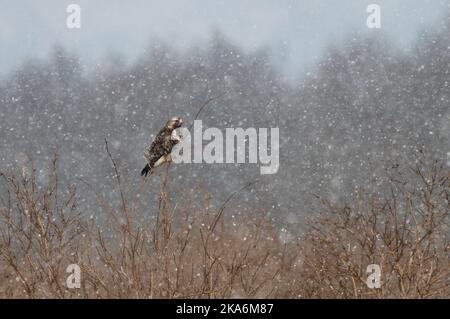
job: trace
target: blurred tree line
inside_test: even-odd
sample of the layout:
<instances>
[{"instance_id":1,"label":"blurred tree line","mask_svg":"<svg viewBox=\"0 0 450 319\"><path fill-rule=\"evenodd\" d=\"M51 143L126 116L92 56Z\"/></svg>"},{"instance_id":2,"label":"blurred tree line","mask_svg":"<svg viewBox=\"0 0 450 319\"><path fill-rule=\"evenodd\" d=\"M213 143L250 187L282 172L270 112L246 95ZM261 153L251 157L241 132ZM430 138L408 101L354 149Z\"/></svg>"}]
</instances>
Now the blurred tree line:
<instances>
[{"instance_id":1,"label":"blurred tree line","mask_svg":"<svg viewBox=\"0 0 450 319\"><path fill-rule=\"evenodd\" d=\"M450 16L446 16L436 28L419 32L414 45L408 52L401 51L383 35L368 37L352 34L343 42L330 46L319 64L309 73L294 83L287 81L271 61L270 51L245 52L218 32L214 33L208 45L181 52L172 48L168 42L155 41L138 60L129 65L119 56L111 55L93 70L86 71L78 57L57 46L46 60L30 59L0 82L0 169L19 169L33 159L42 179L46 178L46 164L54 152L58 153L62 182L78 183L78 177L93 182L107 197L114 186L110 163L104 148L104 138L108 140L129 189L136 189L140 181L139 173L144 164L143 151L169 116L180 115L190 124L198 108L207 98L226 92L225 96L213 102L200 116L205 127L280 127L280 171L274 175L259 176L259 168L254 164L189 164L171 165L172 194L184 194L181 200L194 198L203 189L221 199L250 180L261 179L253 189L241 194L234 204L237 212L258 208L271 212L272 216L286 216L289 223L296 224L311 205L315 193L324 193L337 200L343 195L351 196L354 186L377 176L386 164L416 152L423 146L436 158L447 160L450 143L449 71L450 59ZM91 201L83 196L87 212ZM147 187L160 182L156 176Z\"/></svg>"}]
</instances>

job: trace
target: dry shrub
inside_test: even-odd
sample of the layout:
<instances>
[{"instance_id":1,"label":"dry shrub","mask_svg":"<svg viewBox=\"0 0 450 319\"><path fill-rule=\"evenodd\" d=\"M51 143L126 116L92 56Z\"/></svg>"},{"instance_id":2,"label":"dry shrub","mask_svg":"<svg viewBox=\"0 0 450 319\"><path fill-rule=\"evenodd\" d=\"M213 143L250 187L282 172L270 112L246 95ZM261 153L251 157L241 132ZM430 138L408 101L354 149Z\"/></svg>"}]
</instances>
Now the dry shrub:
<instances>
[{"instance_id":1,"label":"dry shrub","mask_svg":"<svg viewBox=\"0 0 450 319\"><path fill-rule=\"evenodd\" d=\"M319 211L311 216L306 232L292 237L285 243L280 236L280 227L257 209L253 215L242 215L227 206L233 195L219 208L214 208L207 197L203 200L197 199L195 207L176 207L168 196L169 169L164 174L154 219L150 222L140 210L136 195L126 197L118 167L107 149L116 179L119 204L115 205L101 196L90 183L85 183L97 199L99 220L80 213L74 186L62 191L58 189L57 161L55 157L46 183L37 183L35 170L21 176L2 174L2 193L0 207L0 297L57 298L267 298L372 298L402 297L411 298L450 297L449 236L449 170L435 163L428 165L425 160L386 170L386 180L372 182L376 186L365 191L361 188L341 206L322 198ZM381 289L368 289L366 267L370 264L378 264L382 267ZM66 267L74 262L81 267L81 289L68 289Z\"/></svg>"},{"instance_id":2,"label":"dry shrub","mask_svg":"<svg viewBox=\"0 0 450 319\"><path fill-rule=\"evenodd\" d=\"M210 298L239 297L257 298L276 297L280 295L279 284L285 261L283 248L278 239L277 230L264 215L246 216L234 213L232 218L224 218L226 205L214 210L206 198L202 208L172 208L167 192L170 175L165 175L159 198L155 222L149 223L144 222L135 205L128 200L124 193L118 168L111 155L120 203L116 207L102 197L91 184L85 182L97 199L99 219L91 218L79 212L74 188L70 187L69 196L59 199L56 156L45 187L37 186L36 173L32 168L31 177L1 174L7 190L1 200L0 213L0 266L1 272L0 297L61 298ZM66 284L66 267L74 262L81 267L82 287L69 289ZM135 200L137 196L129 196Z\"/></svg>"},{"instance_id":3,"label":"dry shrub","mask_svg":"<svg viewBox=\"0 0 450 319\"><path fill-rule=\"evenodd\" d=\"M30 174L25 174L20 177L0 175L6 187L6 192L0 200L0 297L27 297L31 298L64 297L68 295L64 286L65 270L67 265L77 261L84 248L82 238L85 228L82 216L76 209L75 188L70 185L67 190L67 195L61 198L58 188L58 177L56 173L56 156L52 162L52 169L45 187L38 185L36 171L33 165Z\"/></svg>"},{"instance_id":4,"label":"dry shrub","mask_svg":"<svg viewBox=\"0 0 450 319\"><path fill-rule=\"evenodd\" d=\"M386 171L385 181L376 180L372 181L370 191L357 190L351 199L339 205L322 198L320 213L310 220L303 247L303 261L301 275L304 280L301 289L305 297L338 298L450 298L450 265L449 192L450 178L449 169L435 162L428 164L424 155L414 163L401 166L396 164ZM369 289L366 283L368 277L367 268L371 263L381 266L381 287L377 289Z\"/></svg>"}]
</instances>

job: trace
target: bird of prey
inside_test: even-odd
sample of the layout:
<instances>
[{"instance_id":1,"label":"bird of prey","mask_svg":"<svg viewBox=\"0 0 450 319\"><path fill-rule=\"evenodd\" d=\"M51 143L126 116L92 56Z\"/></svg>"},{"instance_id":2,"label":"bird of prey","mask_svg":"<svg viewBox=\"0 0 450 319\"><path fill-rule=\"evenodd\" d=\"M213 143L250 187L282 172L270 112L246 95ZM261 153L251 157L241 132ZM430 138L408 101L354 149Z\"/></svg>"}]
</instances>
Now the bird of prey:
<instances>
[{"instance_id":1,"label":"bird of prey","mask_svg":"<svg viewBox=\"0 0 450 319\"><path fill-rule=\"evenodd\" d=\"M181 137L177 135L176 130L177 128L181 127L183 122L181 117L172 117L166 124L159 132L154 140L144 153L144 156L147 161L147 164L141 172L141 176L146 176L155 168L164 163L171 161L171 153L172 149L181 139Z\"/></svg>"}]
</instances>

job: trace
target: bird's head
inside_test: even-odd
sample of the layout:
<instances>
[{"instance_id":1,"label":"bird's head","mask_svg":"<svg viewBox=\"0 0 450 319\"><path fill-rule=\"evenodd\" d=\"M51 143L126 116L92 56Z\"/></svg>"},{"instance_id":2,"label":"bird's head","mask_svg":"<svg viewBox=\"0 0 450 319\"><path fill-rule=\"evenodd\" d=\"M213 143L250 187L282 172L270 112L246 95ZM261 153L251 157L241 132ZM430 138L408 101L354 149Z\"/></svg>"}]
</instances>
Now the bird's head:
<instances>
[{"instance_id":1,"label":"bird's head","mask_svg":"<svg viewBox=\"0 0 450 319\"><path fill-rule=\"evenodd\" d=\"M167 122L166 127L170 129L174 129L178 128L182 126L183 121L181 117L173 117Z\"/></svg>"}]
</instances>

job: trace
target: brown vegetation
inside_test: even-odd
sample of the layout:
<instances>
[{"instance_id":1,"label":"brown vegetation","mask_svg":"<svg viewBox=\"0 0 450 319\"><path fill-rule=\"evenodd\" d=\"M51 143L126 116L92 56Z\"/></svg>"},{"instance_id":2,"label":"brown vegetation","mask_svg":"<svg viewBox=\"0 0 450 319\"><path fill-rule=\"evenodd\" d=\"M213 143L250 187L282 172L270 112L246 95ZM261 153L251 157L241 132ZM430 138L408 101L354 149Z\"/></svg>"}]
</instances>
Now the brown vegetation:
<instances>
[{"instance_id":1,"label":"brown vegetation","mask_svg":"<svg viewBox=\"0 0 450 319\"><path fill-rule=\"evenodd\" d=\"M117 207L108 202L90 186L98 201L100 220L91 219L79 210L75 188L70 185L63 198L59 189L56 156L45 188L36 181L36 173L31 166L31 173L20 176L1 174L3 191L0 204L0 297L57 298L225 298L229 297L264 298L411 298L450 297L449 189L450 177L448 168L434 162L429 164L422 158L413 163L405 163L386 170L385 178L374 179L366 190L360 187L339 205L319 197L319 210L310 216L306 230L302 233L280 237L279 228L261 212L255 212L254 216L223 214L227 204L215 210L206 198L201 208L173 207L167 193L168 172L163 181L155 223L147 224L138 218L136 205L124 194L117 164L113 163L120 203ZM81 288L69 289L66 285L66 267L74 262L81 267ZM369 289L366 284L368 264L380 264L382 271L380 289Z\"/></svg>"}]
</instances>

